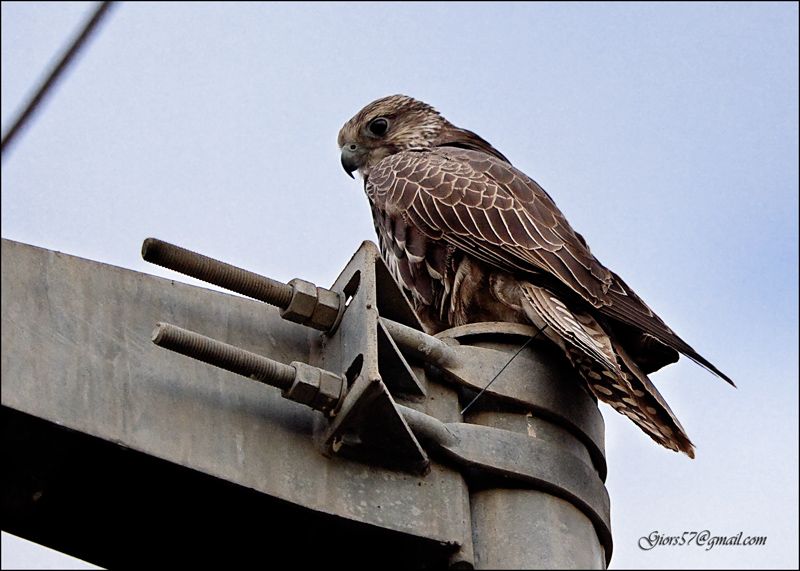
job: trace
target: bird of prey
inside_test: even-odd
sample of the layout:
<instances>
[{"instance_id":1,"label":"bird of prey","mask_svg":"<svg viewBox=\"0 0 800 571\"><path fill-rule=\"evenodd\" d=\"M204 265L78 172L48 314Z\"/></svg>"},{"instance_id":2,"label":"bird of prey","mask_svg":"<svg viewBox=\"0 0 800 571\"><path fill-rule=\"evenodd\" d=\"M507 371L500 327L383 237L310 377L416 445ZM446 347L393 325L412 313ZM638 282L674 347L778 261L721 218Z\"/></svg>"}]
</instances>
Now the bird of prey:
<instances>
[{"instance_id":1,"label":"bird of prey","mask_svg":"<svg viewBox=\"0 0 800 571\"><path fill-rule=\"evenodd\" d=\"M659 445L695 457L692 442L647 375L677 360L680 352L733 385L732 381L673 332L621 279L595 259L583 237L574 230L548 194L536 182L510 164L507 158L477 134L454 126L429 105L401 94L372 101L344 125L338 135L342 166L350 176L357 170L363 177L383 258L415 309L427 333L474 322L495 321L532 324L560 348L585 379L592 393L634 422Z\"/></svg>"}]
</instances>

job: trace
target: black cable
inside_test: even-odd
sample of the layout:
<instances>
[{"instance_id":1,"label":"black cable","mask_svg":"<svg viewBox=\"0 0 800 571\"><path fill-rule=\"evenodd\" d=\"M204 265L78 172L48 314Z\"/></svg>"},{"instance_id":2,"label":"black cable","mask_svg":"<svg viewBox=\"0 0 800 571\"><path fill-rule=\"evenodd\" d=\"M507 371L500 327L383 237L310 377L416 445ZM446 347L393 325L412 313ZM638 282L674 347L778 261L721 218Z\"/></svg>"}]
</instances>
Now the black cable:
<instances>
[{"instance_id":1,"label":"black cable","mask_svg":"<svg viewBox=\"0 0 800 571\"><path fill-rule=\"evenodd\" d=\"M461 412L462 416L466 410L472 406L477 400L488 388L500 375L507 367L519 354L528 344L540 334L543 332L540 329L533 337L529 337L526 341L509 360L494 377L472 400Z\"/></svg>"},{"instance_id":2,"label":"black cable","mask_svg":"<svg viewBox=\"0 0 800 571\"><path fill-rule=\"evenodd\" d=\"M65 69L85 43L100 21L112 5L113 1L106 1L100 3L94 14L86 24L81 32L37 91L34 97L29 101L24 110L14 122L12 126L2 138L0 145L0 154L4 154L7 148L12 142L50 91Z\"/></svg>"}]
</instances>

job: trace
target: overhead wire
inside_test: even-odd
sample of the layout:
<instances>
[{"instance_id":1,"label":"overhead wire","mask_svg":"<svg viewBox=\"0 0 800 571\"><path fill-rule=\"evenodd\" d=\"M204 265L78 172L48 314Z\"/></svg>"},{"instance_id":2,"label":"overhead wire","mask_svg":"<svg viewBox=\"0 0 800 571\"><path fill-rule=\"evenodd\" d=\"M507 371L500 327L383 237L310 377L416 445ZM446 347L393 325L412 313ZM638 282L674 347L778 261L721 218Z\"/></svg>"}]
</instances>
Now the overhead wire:
<instances>
[{"instance_id":1,"label":"overhead wire","mask_svg":"<svg viewBox=\"0 0 800 571\"><path fill-rule=\"evenodd\" d=\"M87 21L79 35L75 38L67 49L14 121L8 131L3 135L0 145L0 154L5 158L5 153L47 96L49 95L57 81L87 41L114 3L113 1L105 1L99 3L91 18Z\"/></svg>"}]
</instances>

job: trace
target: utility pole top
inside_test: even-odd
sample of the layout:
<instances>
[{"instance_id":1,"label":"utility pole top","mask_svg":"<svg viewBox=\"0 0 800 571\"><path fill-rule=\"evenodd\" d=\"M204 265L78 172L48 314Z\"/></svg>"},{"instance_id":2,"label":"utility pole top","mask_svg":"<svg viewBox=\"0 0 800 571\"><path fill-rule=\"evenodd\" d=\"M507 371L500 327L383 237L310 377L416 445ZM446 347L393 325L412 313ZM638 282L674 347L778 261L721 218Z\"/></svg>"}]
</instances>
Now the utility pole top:
<instances>
[{"instance_id":1,"label":"utility pole top","mask_svg":"<svg viewBox=\"0 0 800 571\"><path fill-rule=\"evenodd\" d=\"M3 454L10 471L3 492L4 530L101 565L265 561L281 549L299 564L344 564L351 567L486 568L605 568L611 555L609 498L605 488L604 425L595 401L563 355L527 325L478 323L427 336L371 241L362 245L329 289L299 279L283 284L152 238L143 244L144 258L260 300L245 299L5 240L2 246ZM464 406L485 388L484 392L463 415Z\"/></svg>"}]
</instances>

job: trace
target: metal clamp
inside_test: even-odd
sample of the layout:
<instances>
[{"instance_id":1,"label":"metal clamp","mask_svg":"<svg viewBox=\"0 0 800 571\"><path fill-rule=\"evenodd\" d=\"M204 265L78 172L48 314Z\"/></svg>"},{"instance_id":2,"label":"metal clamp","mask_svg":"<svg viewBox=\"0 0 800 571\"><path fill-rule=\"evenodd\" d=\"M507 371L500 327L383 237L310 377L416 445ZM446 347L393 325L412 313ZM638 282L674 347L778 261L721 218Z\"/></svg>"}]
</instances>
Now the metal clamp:
<instances>
[{"instance_id":1,"label":"metal clamp","mask_svg":"<svg viewBox=\"0 0 800 571\"><path fill-rule=\"evenodd\" d=\"M496 428L466 423L444 423L428 415L401 405L396 405L416 437L429 446L433 445L441 450L451 459L461 464L529 483L554 495L565 499L580 509L593 523L601 541L610 552L612 537L610 527L610 501L608 493L596 471L586 463L543 440Z\"/></svg>"}]
</instances>

